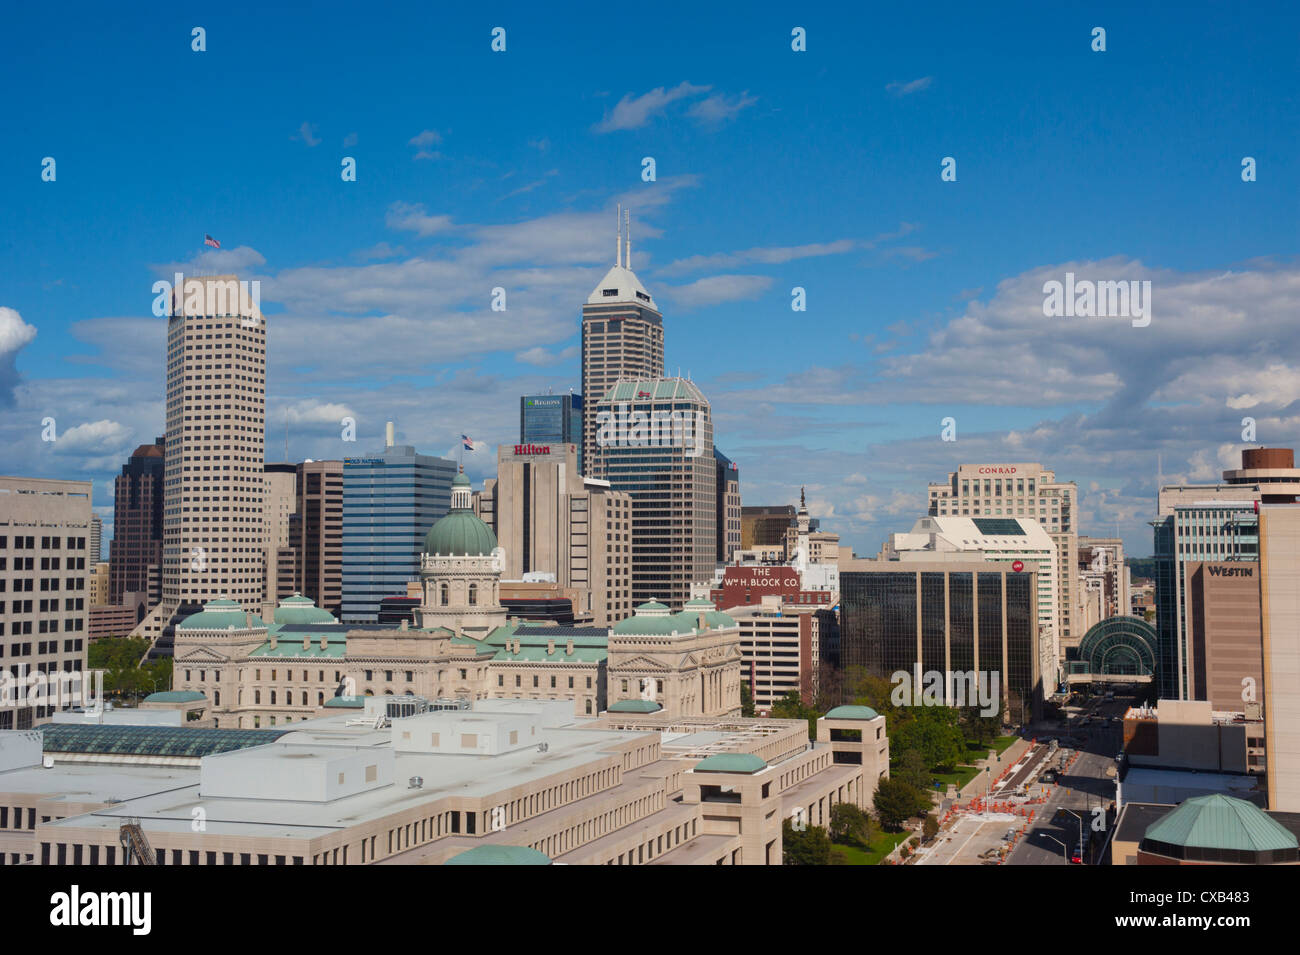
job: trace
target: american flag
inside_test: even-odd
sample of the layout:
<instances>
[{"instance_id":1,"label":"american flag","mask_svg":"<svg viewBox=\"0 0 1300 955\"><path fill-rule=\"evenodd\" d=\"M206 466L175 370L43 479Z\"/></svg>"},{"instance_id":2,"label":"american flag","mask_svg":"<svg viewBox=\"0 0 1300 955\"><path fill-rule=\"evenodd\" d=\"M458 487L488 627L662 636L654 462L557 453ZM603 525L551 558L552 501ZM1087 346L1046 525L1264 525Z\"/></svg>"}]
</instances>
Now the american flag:
<instances>
[{"instance_id":1,"label":"american flag","mask_svg":"<svg viewBox=\"0 0 1300 955\"><path fill-rule=\"evenodd\" d=\"M205 245L220 249L220 242L206 233L204 241Z\"/></svg>"},{"instance_id":2,"label":"american flag","mask_svg":"<svg viewBox=\"0 0 1300 955\"><path fill-rule=\"evenodd\" d=\"M463 446L465 450L475 451L473 440L468 435L462 434Z\"/></svg>"}]
</instances>

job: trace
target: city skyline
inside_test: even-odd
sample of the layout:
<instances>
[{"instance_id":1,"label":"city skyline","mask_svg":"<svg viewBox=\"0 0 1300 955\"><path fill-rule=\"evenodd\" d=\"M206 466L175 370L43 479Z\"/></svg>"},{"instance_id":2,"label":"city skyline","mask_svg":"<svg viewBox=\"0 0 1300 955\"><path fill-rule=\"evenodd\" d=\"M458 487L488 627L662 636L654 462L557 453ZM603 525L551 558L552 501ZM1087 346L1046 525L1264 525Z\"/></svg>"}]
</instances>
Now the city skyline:
<instances>
[{"instance_id":1,"label":"city skyline","mask_svg":"<svg viewBox=\"0 0 1300 955\"><path fill-rule=\"evenodd\" d=\"M1031 11L1012 29L951 7L923 22L902 12L802 18L808 51L790 51L788 13L765 7L747 24L695 11L690 35L641 25L637 41L662 53L595 75L565 61L632 28L635 13L608 9L597 22L511 14L506 52L493 54L488 22L456 14L423 32L373 12L352 30L300 38L297 21L272 11L251 31L246 8L197 17L208 49L191 51L188 20L93 12L86 37L15 51L0 75L43 77L45 96L12 105L25 147L0 154L1 194L11 224L0 288L0 472L94 481L94 506L112 537L112 480L132 450L163 430L165 321L150 314L154 282L197 269L260 280L267 323L267 459L280 460L287 418L290 460L356 457L380 445L385 420L422 453L453 457L462 432L479 442L464 464L477 489L493 472L496 446L516 443L518 397L578 387L582 303L610 266L614 208L630 205L633 267L664 313L665 375L689 374L712 403L717 444L742 468L744 503L787 504L806 483L811 513L863 555L926 513L926 487L964 463L1039 462L1079 485L1079 533L1124 538L1128 554L1150 554L1158 466L1168 483L1214 480L1248 445L1295 446L1299 350L1287 322L1300 300L1294 223L1296 156L1287 146L1287 29L1267 33L1207 5L1176 23L1115 6L1079 14ZM1071 274L1096 281L1152 281L1151 324L1141 328L1121 318L1045 318L1043 286ZM163 117L196 117L201 135L163 162L157 151ZM89 96L59 73L71 61L101 64L107 92ZM58 36L48 12L22 10L15 31ZM1207 124L1168 152L1192 102ZM474 91L459 101L430 95L455 79ZM1104 54L1089 49L1094 20L1109 31ZM275 58L285 73L265 78L251 66ZM339 178L343 156L357 159L357 182ZM340 440L342 417L356 418L356 443ZM957 181L941 181L941 159L956 157ZM806 290L807 312L790 311L792 288ZM1258 161L1258 180L1242 181L1242 157ZM57 159L57 179L41 181L43 156ZM1257 441L1242 440L1243 417L1255 418ZM506 311L491 311L494 288L506 290ZM642 181L644 157L655 158L656 181ZM54 418L58 440L42 441L44 418ZM947 417L955 418L956 442L940 437ZM175 84L154 89L159 67Z\"/></svg>"}]
</instances>

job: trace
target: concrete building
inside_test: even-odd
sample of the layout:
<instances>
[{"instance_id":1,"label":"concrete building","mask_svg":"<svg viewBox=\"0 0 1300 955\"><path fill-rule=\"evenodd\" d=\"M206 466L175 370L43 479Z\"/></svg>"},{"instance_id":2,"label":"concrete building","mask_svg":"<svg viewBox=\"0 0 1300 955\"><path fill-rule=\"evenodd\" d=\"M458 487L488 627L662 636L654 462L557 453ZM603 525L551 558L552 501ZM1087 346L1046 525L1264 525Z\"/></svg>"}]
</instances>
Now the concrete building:
<instances>
[{"instance_id":1,"label":"concrete building","mask_svg":"<svg viewBox=\"0 0 1300 955\"><path fill-rule=\"evenodd\" d=\"M1005 517L1037 521L1054 543L1056 552L1055 583L1057 605L1055 639L1061 651L1076 647L1087 630L1074 620L1078 586L1077 561L1077 486L1075 482L1058 481L1054 472L1037 463L965 464L949 474L947 482L929 485L929 512L931 516Z\"/></svg>"},{"instance_id":2,"label":"concrete building","mask_svg":"<svg viewBox=\"0 0 1300 955\"><path fill-rule=\"evenodd\" d=\"M616 242L616 262L592 292L582 310L582 357L583 433L580 459L584 474L601 478L601 472L597 465L598 401L622 380L656 380L664 376L664 335L662 314L631 268L629 235L624 246L624 225L620 222Z\"/></svg>"},{"instance_id":3,"label":"concrete building","mask_svg":"<svg viewBox=\"0 0 1300 955\"><path fill-rule=\"evenodd\" d=\"M110 543L110 585L109 604L123 605L128 594L144 594L145 598L137 608L139 622L161 599L161 574L163 539L164 437L157 437L154 443L141 445L135 449L115 480L113 537Z\"/></svg>"},{"instance_id":4,"label":"concrete building","mask_svg":"<svg viewBox=\"0 0 1300 955\"><path fill-rule=\"evenodd\" d=\"M98 566L102 560L103 521L97 514L92 513L90 525L90 533L88 547L88 558L91 565ZM105 575L105 584L108 579Z\"/></svg>"},{"instance_id":5,"label":"concrete building","mask_svg":"<svg viewBox=\"0 0 1300 955\"><path fill-rule=\"evenodd\" d=\"M1108 617L1130 614L1129 579L1124 557L1123 541L1119 538L1099 538L1079 536L1077 546L1077 562L1078 580L1075 625L1080 635L1086 634L1091 627Z\"/></svg>"},{"instance_id":6,"label":"concrete building","mask_svg":"<svg viewBox=\"0 0 1300 955\"><path fill-rule=\"evenodd\" d=\"M1152 522L1156 568L1157 629L1160 652L1158 670L1160 698L1191 699L1187 621L1186 566L1188 562L1214 561L1257 561L1259 550L1256 502L1293 503L1300 494L1300 469L1295 469L1292 450L1261 448L1242 451L1242 468L1224 471L1222 484L1160 486L1158 494L1158 518Z\"/></svg>"},{"instance_id":7,"label":"concrete building","mask_svg":"<svg viewBox=\"0 0 1300 955\"><path fill-rule=\"evenodd\" d=\"M80 674L85 670L90 569L88 563L92 482L0 477L0 592L0 647L8 677L20 678L30 674ZM61 705L32 705L7 690L0 704L0 730L26 729Z\"/></svg>"},{"instance_id":8,"label":"concrete building","mask_svg":"<svg viewBox=\"0 0 1300 955\"><path fill-rule=\"evenodd\" d=\"M1260 503L1259 508L1259 557L1262 632L1264 728L1268 768L1268 805L1270 809L1288 812L1300 812L1300 504Z\"/></svg>"},{"instance_id":9,"label":"concrete building","mask_svg":"<svg viewBox=\"0 0 1300 955\"><path fill-rule=\"evenodd\" d=\"M716 467L716 482L715 495L717 536L715 561L720 565L730 564L741 545L741 497L738 465L714 448Z\"/></svg>"},{"instance_id":10,"label":"concrete building","mask_svg":"<svg viewBox=\"0 0 1300 955\"><path fill-rule=\"evenodd\" d=\"M456 465L451 460L417 454L413 446L394 444L395 436L391 421L387 428L386 448L367 457L344 459L343 472L342 575L342 619L346 622L375 622L383 598L404 592L407 581L418 579L423 538L429 527L447 513Z\"/></svg>"},{"instance_id":11,"label":"concrete building","mask_svg":"<svg viewBox=\"0 0 1300 955\"><path fill-rule=\"evenodd\" d=\"M167 336L162 599L133 633L153 641L152 655L170 655L174 622L215 597L228 596L252 612L261 606L265 586L262 521L266 367L266 326L253 297L234 275L188 278L173 293Z\"/></svg>"},{"instance_id":12,"label":"concrete building","mask_svg":"<svg viewBox=\"0 0 1300 955\"><path fill-rule=\"evenodd\" d=\"M660 714L608 714L598 719L575 718L560 704L501 700L477 702L470 710L428 709L424 700L372 698L361 708L274 730L223 730L170 726L62 725L0 741L0 846L6 862L29 861L41 864L122 865L137 853L165 865L509 864L518 862L605 865L780 865L783 820L826 827L835 804L845 801L869 810L876 785L889 771L883 718L864 708L839 708L820 720L813 744L805 720L671 719ZM128 763L115 754L126 745L140 753ZM123 851L122 834L131 833L133 850Z\"/></svg>"},{"instance_id":13,"label":"concrete building","mask_svg":"<svg viewBox=\"0 0 1300 955\"><path fill-rule=\"evenodd\" d=\"M90 643L102 639L127 637L139 622L135 607L129 605L90 605L88 613L87 638Z\"/></svg>"},{"instance_id":14,"label":"concrete building","mask_svg":"<svg viewBox=\"0 0 1300 955\"><path fill-rule=\"evenodd\" d=\"M1208 701L1159 700L1155 706L1132 707L1124 714L1122 732L1124 760L1127 769L1138 768L1181 772L1225 774L1246 777L1235 789L1239 792L1255 791L1258 781L1254 778L1267 772L1264 732L1257 705L1247 715L1239 704L1235 709L1219 710ZM1149 777L1147 782L1158 781L1158 777Z\"/></svg>"},{"instance_id":15,"label":"concrete building","mask_svg":"<svg viewBox=\"0 0 1300 955\"><path fill-rule=\"evenodd\" d=\"M91 607L108 605L109 601L109 562L99 562L91 565L88 581L88 603Z\"/></svg>"},{"instance_id":16,"label":"concrete building","mask_svg":"<svg viewBox=\"0 0 1300 955\"><path fill-rule=\"evenodd\" d=\"M1003 563L1016 573L1034 572L1036 585L1037 642L1040 654L1039 669L1050 689L1055 689L1066 649L1056 637L1060 632L1059 602L1060 583L1056 575L1060 566L1054 542L1037 521L1027 518L976 518L941 516L920 518L909 533L892 535L882 548L878 559L886 561L982 560Z\"/></svg>"},{"instance_id":17,"label":"concrete building","mask_svg":"<svg viewBox=\"0 0 1300 955\"><path fill-rule=\"evenodd\" d=\"M583 477L578 469L576 444L498 446L497 479L486 479L483 491L475 496L475 510L494 533L505 552L504 578L519 581L534 573L549 574L560 587L575 589L578 599L572 612L605 628L632 613L632 498L603 480Z\"/></svg>"},{"instance_id":18,"label":"concrete building","mask_svg":"<svg viewBox=\"0 0 1300 955\"><path fill-rule=\"evenodd\" d=\"M930 560L888 561L856 560L840 564L840 655L843 668L861 667L871 674L890 678L899 673L995 673L1006 721L1027 725L1038 713L1043 695L1036 573L1031 566L1017 572L1008 562L976 559L964 554L955 560L932 554Z\"/></svg>"},{"instance_id":19,"label":"concrete building","mask_svg":"<svg viewBox=\"0 0 1300 955\"><path fill-rule=\"evenodd\" d=\"M578 473L583 474L582 446L583 440L583 399L581 395L570 393L561 395L528 395L520 397L520 420L519 441L521 445L576 446Z\"/></svg>"},{"instance_id":20,"label":"concrete building","mask_svg":"<svg viewBox=\"0 0 1300 955\"><path fill-rule=\"evenodd\" d=\"M297 491L296 512L299 518L291 527L291 542L296 558L293 592L301 593L320 607L337 616L341 614L342 594L344 484L344 466L341 460L305 461L297 466Z\"/></svg>"},{"instance_id":21,"label":"concrete building","mask_svg":"<svg viewBox=\"0 0 1300 955\"><path fill-rule=\"evenodd\" d=\"M690 598L692 584L713 578L717 547L716 473L710 405L695 384L685 379L623 381L613 387L594 406L599 427L593 477L608 481L613 489L628 494L632 501L632 601L637 604L661 599L678 611Z\"/></svg>"},{"instance_id":22,"label":"concrete building","mask_svg":"<svg viewBox=\"0 0 1300 955\"><path fill-rule=\"evenodd\" d=\"M264 468L264 502L262 515L262 547L264 566L263 595L261 605L261 614L269 616L277 605L280 597L280 557L290 546L290 521L296 511L297 491L297 467L291 463L265 463Z\"/></svg>"},{"instance_id":23,"label":"concrete building","mask_svg":"<svg viewBox=\"0 0 1300 955\"><path fill-rule=\"evenodd\" d=\"M1218 711L1242 711L1253 703L1257 709L1264 696L1259 564L1253 561L1199 562L1190 560L1185 566L1187 625L1190 639L1187 646L1191 699L1207 702Z\"/></svg>"}]
</instances>

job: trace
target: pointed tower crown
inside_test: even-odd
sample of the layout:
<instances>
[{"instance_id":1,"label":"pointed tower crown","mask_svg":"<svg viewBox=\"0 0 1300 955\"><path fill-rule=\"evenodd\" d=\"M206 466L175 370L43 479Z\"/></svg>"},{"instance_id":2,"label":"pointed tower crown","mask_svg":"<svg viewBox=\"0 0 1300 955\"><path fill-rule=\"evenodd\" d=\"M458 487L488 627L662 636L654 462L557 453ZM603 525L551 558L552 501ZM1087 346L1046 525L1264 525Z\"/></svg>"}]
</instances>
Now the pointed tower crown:
<instances>
[{"instance_id":1,"label":"pointed tower crown","mask_svg":"<svg viewBox=\"0 0 1300 955\"><path fill-rule=\"evenodd\" d=\"M627 213L620 205L617 210L616 261L614 265L592 292L587 301L588 305L635 303L658 311L656 304L630 267L630 236L626 241L626 258L624 254L625 233L630 233L630 222L626 219Z\"/></svg>"}]
</instances>

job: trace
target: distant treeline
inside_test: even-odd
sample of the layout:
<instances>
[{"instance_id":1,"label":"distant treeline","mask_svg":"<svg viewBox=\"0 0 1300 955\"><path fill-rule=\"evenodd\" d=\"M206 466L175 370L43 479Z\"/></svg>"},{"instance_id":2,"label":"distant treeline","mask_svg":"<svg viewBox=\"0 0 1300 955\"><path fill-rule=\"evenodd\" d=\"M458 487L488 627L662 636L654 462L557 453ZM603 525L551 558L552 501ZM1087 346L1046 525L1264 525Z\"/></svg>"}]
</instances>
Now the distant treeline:
<instances>
[{"instance_id":1,"label":"distant treeline","mask_svg":"<svg viewBox=\"0 0 1300 955\"><path fill-rule=\"evenodd\" d=\"M1130 575L1132 579L1141 578L1155 579L1155 566L1156 562L1154 557L1135 558L1127 557L1126 563L1130 570Z\"/></svg>"}]
</instances>

